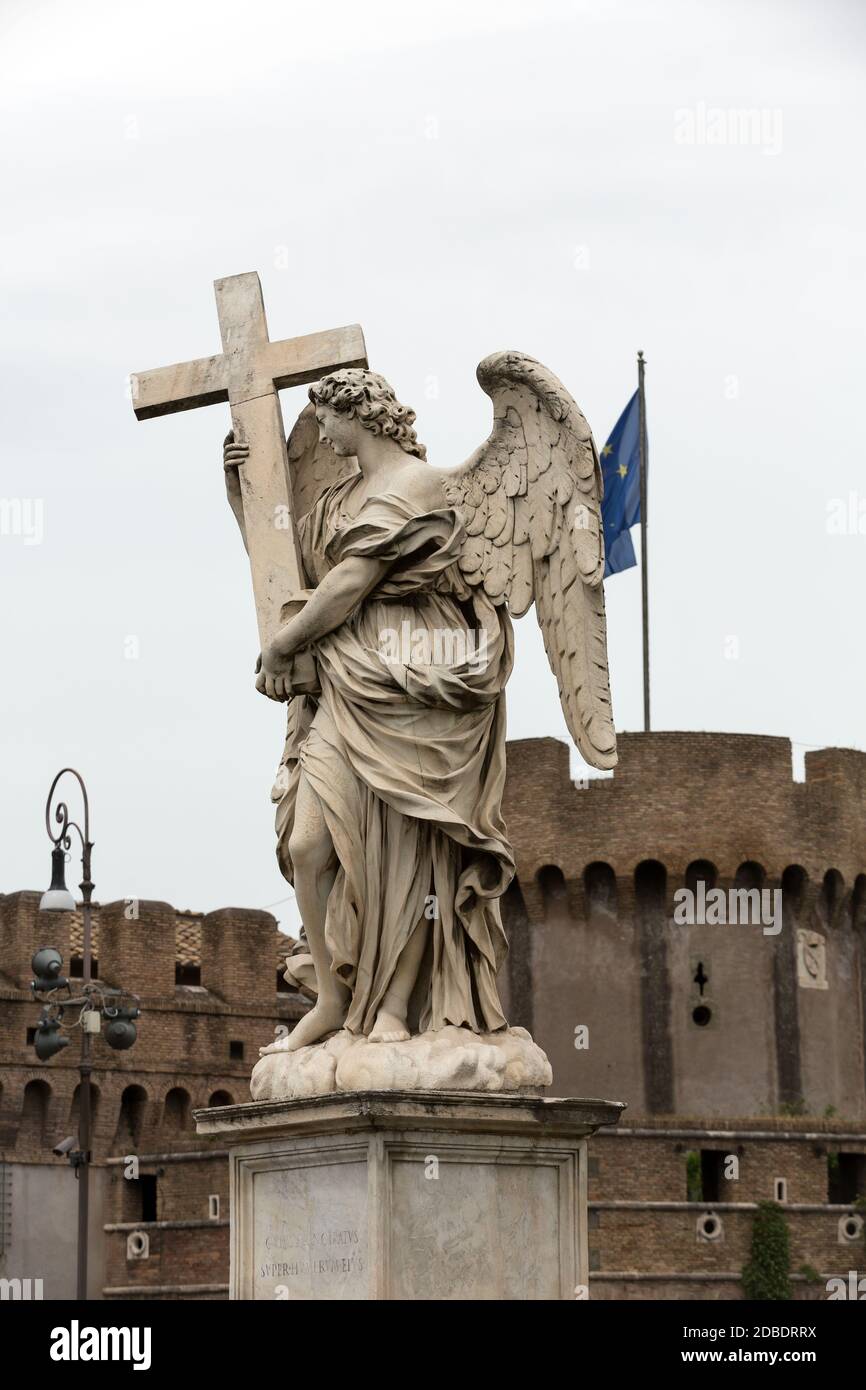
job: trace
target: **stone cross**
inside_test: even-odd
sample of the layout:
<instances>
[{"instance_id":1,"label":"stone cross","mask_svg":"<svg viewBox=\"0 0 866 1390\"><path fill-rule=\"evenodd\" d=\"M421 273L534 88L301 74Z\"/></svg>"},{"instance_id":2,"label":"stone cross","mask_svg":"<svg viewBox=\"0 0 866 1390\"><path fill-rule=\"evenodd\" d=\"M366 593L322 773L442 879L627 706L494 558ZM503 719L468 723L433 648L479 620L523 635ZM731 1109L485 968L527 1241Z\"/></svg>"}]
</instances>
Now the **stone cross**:
<instances>
[{"instance_id":1,"label":"stone cross","mask_svg":"<svg viewBox=\"0 0 866 1390\"><path fill-rule=\"evenodd\" d=\"M135 417L142 420L225 401L229 401L235 440L249 444L249 459L239 471L246 533L261 643L263 650L287 615L283 607L304 595L304 577L292 503L286 440L278 392L283 388L317 380L338 368L367 366L365 343L359 324L275 342L269 340L259 274L252 272L214 281L223 353L137 374L130 378Z\"/></svg>"}]
</instances>

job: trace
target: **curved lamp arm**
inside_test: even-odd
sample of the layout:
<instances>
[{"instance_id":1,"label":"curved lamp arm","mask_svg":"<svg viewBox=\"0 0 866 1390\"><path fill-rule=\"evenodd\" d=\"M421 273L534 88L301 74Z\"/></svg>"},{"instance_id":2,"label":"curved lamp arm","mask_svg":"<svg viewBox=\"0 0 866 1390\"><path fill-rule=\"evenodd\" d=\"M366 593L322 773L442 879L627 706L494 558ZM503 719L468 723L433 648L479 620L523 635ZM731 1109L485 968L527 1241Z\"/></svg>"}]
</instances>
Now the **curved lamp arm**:
<instances>
[{"instance_id":1,"label":"curved lamp arm","mask_svg":"<svg viewBox=\"0 0 866 1390\"><path fill-rule=\"evenodd\" d=\"M91 853L93 846L90 836L89 801L85 783L80 773L75 768L65 767L57 773L51 785L46 803L45 814L46 830L55 848L67 850L71 847L70 829L77 832L82 845L82 860L83 878L80 886L86 903L90 901L94 885L91 879ZM65 801L59 800L53 808L53 818L59 827L56 835L52 829L52 809L55 792L61 778L67 774L73 776L78 782L83 800L84 824L83 830L76 821L70 820L68 807Z\"/></svg>"}]
</instances>

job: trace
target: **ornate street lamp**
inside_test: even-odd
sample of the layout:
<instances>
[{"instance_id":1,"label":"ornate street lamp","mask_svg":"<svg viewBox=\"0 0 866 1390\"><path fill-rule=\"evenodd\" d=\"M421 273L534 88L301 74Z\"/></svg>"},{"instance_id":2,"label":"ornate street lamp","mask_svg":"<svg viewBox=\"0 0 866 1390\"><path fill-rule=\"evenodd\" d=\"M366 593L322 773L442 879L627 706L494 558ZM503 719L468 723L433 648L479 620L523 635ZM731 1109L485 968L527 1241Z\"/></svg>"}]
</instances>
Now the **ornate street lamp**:
<instances>
[{"instance_id":1,"label":"ornate street lamp","mask_svg":"<svg viewBox=\"0 0 866 1390\"><path fill-rule=\"evenodd\" d=\"M106 1042L115 1049L129 1048L137 1037L133 1020L139 1016L136 996L130 996L132 1003L121 1007L120 997L128 992L102 986L92 980L92 932L91 907L93 890L88 796L84 782L77 770L65 767L54 777L46 803L46 827L53 846L51 884L40 900L40 911L74 911L77 903L65 883L65 860L72 843L70 830L76 830L82 845L82 878L83 964L81 992L73 997L71 980L62 975L62 955L53 947L40 948L31 959L34 977L31 988L44 1004L35 1033L35 1049L40 1060L47 1061L68 1045L70 1039L61 1032L65 1010L80 1006L77 1021L81 1029L78 1149L67 1139L54 1151L66 1153L78 1180L77 1299L87 1300L89 1173L91 1155L92 1104L91 1081L91 1036L102 1031L103 1017L107 1020L104 1034ZM53 817L58 828L56 835L52 828L52 805L59 780L68 773L77 779L83 799L83 829L69 818L67 803L58 800Z\"/></svg>"}]
</instances>

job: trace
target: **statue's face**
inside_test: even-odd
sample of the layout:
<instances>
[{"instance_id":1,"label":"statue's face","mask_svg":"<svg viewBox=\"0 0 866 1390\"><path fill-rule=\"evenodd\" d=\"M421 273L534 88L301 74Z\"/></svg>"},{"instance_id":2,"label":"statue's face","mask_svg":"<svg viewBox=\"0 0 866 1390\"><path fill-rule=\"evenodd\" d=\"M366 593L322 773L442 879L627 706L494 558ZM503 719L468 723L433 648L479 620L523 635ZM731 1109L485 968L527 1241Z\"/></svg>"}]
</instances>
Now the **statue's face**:
<instances>
[{"instance_id":1,"label":"statue's face","mask_svg":"<svg viewBox=\"0 0 866 1390\"><path fill-rule=\"evenodd\" d=\"M358 450L356 444L358 433L363 427L356 418L336 411L329 404L319 404L316 409L316 416L321 442L330 444L338 457L354 456Z\"/></svg>"}]
</instances>

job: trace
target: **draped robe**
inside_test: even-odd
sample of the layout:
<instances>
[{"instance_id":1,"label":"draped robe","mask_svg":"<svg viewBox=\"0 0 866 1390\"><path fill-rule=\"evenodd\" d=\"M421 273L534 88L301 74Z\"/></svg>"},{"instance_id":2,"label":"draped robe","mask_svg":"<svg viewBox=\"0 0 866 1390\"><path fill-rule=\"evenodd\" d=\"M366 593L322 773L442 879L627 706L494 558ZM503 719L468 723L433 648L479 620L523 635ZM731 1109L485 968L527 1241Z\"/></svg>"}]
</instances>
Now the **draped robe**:
<instances>
[{"instance_id":1,"label":"draped robe","mask_svg":"<svg viewBox=\"0 0 866 1390\"><path fill-rule=\"evenodd\" d=\"M410 1005L411 1031L425 1031L453 1024L484 1032L506 1027L495 980L507 950L498 900L513 876L514 862L501 811L505 772L505 687L513 662L513 634L506 609L466 583L456 566L465 530L454 508L422 512L394 493L369 498L354 518L344 508L361 476L355 475L330 487L298 526L305 568L314 583L348 556L378 557L389 565L384 577L340 626L313 645L321 693L293 697L276 818L280 869L291 883L294 877L289 842L301 769L319 798L339 865L327 905L325 935L333 969L353 991L345 1027L356 1034L369 1034L406 943L419 921L428 929L424 958ZM310 992L315 987L311 961L302 942L288 961L287 979Z\"/></svg>"}]
</instances>

